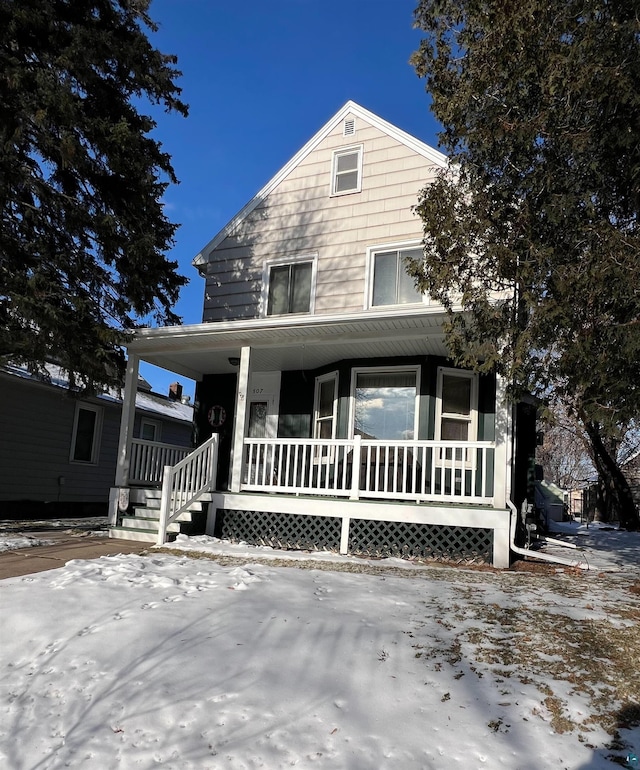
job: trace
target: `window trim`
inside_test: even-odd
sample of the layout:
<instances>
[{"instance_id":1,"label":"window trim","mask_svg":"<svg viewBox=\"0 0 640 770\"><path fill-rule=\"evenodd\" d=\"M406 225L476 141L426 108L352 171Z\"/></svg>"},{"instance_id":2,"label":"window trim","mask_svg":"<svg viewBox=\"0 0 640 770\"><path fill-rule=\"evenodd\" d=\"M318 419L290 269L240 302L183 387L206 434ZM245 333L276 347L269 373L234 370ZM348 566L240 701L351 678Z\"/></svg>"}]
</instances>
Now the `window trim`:
<instances>
[{"instance_id":1,"label":"window trim","mask_svg":"<svg viewBox=\"0 0 640 770\"><path fill-rule=\"evenodd\" d=\"M430 303L428 295L424 294L414 302L410 303L397 303L385 305L373 305L373 299L375 272L375 255L382 252L395 251L402 252L421 247L422 243L420 240L409 240L411 241L396 242L367 246L365 285L364 309L371 309L378 310L381 308L402 308L425 305Z\"/></svg>"},{"instance_id":2,"label":"window trim","mask_svg":"<svg viewBox=\"0 0 640 770\"><path fill-rule=\"evenodd\" d=\"M451 367L445 367L439 366L437 372L436 401L434 438L437 441L441 440L442 418L456 419L462 421L463 417L456 413L443 412L443 382L444 376L457 377L463 379L471 380L470 406L470 415L467 421L468 425L468 436L467 441L476 441L478 429L478 374L470 371Z\"/></svg>"},{"instance_id":3,"label":"window trim","mask_svg":"<svg viewBox=\"0 0 640 770\"><path fill-rule=\"evenodd\" d=\"M313 417L313 435L314 439L320 439L320 434L319 427L321 422L331 419L332 423L331 440L336 439L337 425L338 384L338 370L333 371L316 377L315 382ZM321 384L333 380L334 386L333 405L331 417L319 417L320 396Z\"/></svg>"},{"instance_id":4,"label":"window trim","mask_svg":"<svg viewBox=\"0 0 640 770\"><path fill-rule=\"evenodd\" d=\"M357 144L335 149L332 154L332 161L330 187L330 197L336 197L362 192L363 148L363 144ZM356 152L358 157L357 164L357 179L355 188L338 191L336 189L336 182L338 177L337 166L339 157L346 155L355 154Z\"/></svg>"},{"instance_id":5,"label":"window trim","mask_svg":"<svg viewBox=\"0 0 640 770\"><path fill-rule=\"evenodd\" d=\"M414 441L418 435L420 422L420 413L421 371L420 364L410 365L381 366L377 367L353 367L351 370L351 376L349 406L349 420L348 431L350 440L355 437L355 423L356 389L357 375L361 373L372 374L378 374L404 372L415 372L416 380L416 390L414 416ZM388 439L378 439L383 442Z\"/></svg>"},{"instance_id":6,"label":"window trim","mask_svg":"<svg viewBox=\"0 0 640 770\"><path fill-rule=\"evenodd\" d=\"M84 402L78 402L75 406L75 411L72 431L69 461L72 463L84 465L97 465L99 461L99 453L103 420L103 411L102 407ZM78 425L81 410L92 412L96 415L94 425L91 450L91 458L88 460L78 459L75 457L76 451L76 445L78 434Z\"/></svg>"},{"instance_id":7,"label":"window trim","mask_svg":"<svg viewBox=\"0 0 640 770\"><path fill-rule=\"evenodd\" d=\"M305 252L304 254L281 257L264 261L263 268L262 289L260 303L260 315L265 318L309 315L314 313L315 309L315 302L318 253ZM291 266L306 263L311 263L311 280L309 304L309 310L298 313L268 314L269 289L271 269L275 267Z\"/></svg>"}]
</instances>

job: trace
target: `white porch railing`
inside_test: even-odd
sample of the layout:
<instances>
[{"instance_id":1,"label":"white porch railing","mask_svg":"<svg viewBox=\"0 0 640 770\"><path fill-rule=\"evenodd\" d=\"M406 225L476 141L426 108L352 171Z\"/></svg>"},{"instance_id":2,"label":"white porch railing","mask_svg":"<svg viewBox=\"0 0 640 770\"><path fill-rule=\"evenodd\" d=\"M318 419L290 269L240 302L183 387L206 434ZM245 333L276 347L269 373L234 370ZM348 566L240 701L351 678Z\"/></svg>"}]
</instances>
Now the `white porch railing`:
<instances>
[{"instance_id":1,"label":"white porch railing","mask_svg":"<svg viewBox=\"0 0 640 770\"><path fill-rule=\"evenodd\" d=\"M214 433L207 441L173 467L168 466L164 468L157 544L162 545L166 540L167 527L174 521L206 492L215 488L218 451L218 434Z\"/></svg>"},{"instance_id":2,"label":"white porch railing","mask_svg":"<svg viewBox=\"0 0 640 770\"><path fill-rule=\"evenodd\" d=\"M167 444L135 438L131 443L130 451L129 482L136 484L158 484L162 482L164 467L168 465L172 466L177 464L193 450L189 447Z\"/></svg>"},{"instance_id":3,"label":"white porch railing","mask_svg":"<svg viewBox=\"0 0 640 770\"><path fill-rule=\"evenodd\" d=\"M242 490L335 496L353 499L365 498L416 501L452 501L491 505L493 501L494 475L493 471L495 443L486 441L466 442L432 441L372 441L357 436L351 440L295 439L244 439L245 451Z\"/></svg>"}]
</instances>

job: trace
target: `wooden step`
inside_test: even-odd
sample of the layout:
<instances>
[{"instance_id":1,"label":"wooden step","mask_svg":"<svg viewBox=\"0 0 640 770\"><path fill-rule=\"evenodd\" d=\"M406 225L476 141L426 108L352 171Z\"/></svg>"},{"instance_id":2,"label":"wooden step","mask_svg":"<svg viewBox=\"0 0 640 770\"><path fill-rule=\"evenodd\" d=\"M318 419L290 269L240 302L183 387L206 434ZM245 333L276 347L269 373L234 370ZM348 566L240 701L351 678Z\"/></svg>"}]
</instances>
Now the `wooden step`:
<instances>
[{"instance_id":1,"label":"wooden step","mask_svg":"<svg viewBox=\"0 0 640 770\"><path fill-rule=\"evenodd\" d=\"M157 535L159 522L158 518L135 515L136 516L124 516L122 519L121 526L125 528L136 529L155 532ZM180 523L177 521L167 525L167 532L180 532Z\"/></svg>"}]
</instances>

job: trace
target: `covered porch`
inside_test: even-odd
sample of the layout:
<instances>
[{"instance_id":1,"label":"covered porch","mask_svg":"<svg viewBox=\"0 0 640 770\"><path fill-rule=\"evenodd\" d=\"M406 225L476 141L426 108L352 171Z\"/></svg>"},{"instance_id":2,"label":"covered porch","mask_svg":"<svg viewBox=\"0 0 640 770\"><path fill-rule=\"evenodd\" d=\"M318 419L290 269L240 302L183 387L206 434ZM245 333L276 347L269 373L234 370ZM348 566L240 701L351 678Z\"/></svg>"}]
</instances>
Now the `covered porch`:
<instances>
[{"instance_id":1,"label":"covered porch","mask_svg":"<svg viewBox=\"0 0 640 770\"><path fill-rule=\"evenodd\" d=\"M199 497L208 503L207 533L246 539L247 532L265 530L264 521L298 522L280 527L281 532L316 527L320 518L335 535L311 538L308 543L355 553L365 529L379 532L381 542L390 540L381 530L406 533L398 536L420 540L420 530L454 529L458 543L487 530L491 564L507 567L509 560L508 536L512 418L499 379L495 387L495 429L490 439L457 441L425 436L416 413L416 430L410 438L378 439L341 420L336 406L333 430L306 428L307 435L288 435L283 419L285 390L279 379L289 372L322 373L341 361L358 362L360 371L367 362L403 363L446 358L447 353L441 330L442 314L425 308L384 314L364 312L355 317L326 317L270 318L139 331L130 346L116 481L112 497L111 522L115 526L136 489L161 487L166 467L189 466L189 457L181 457L175 448L131 439L131 392L142 360L202 383L207 378L214 383L232 383L233 407L227 408L196 395L196 412L199 417L198 444L212 443L215 459L208 455L205 480L201 470L182 470L184 487L198 475ZM267 404L261 430L256 432L254 403ZM188 498L189 490L172 488L164 496ZM238 521L251 521L238 530Z\"/></svg>"}]
</instances>

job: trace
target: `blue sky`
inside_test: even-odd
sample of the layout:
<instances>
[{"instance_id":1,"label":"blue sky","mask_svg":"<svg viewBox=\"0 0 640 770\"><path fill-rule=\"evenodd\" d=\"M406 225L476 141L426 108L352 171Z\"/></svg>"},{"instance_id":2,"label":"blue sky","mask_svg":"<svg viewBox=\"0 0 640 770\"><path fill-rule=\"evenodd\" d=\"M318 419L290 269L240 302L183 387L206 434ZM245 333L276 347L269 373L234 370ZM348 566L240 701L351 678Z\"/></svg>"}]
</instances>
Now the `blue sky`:
<instances>
[{"instance_id":1,"label":"blue sky","mask_svg":"<svg viewBox=\"0 0 640 770\"><path fill-rule=\"evenodd\" d=\"M179 271L189 279L175 308L185 324L201 322L204 281L190 263L195 255L312 136L348 101L352 100L431 145L436 147L438 127L429 110L429 96L408 62L422 35L412 27L415 0L247 0L235 3L229 0L152 0L151 15L161 28L150 36L155 46L165 53L177 54L183 100L191 106L189 118L160 113L155 134L171 157L180 185L170 187L165 195L168 217L181 225L170 257L178 261ZM145 366L140 372L162 393L176 377ZM193 395L193 385L185 383L185 392Z\"/></svg>"}]
</instances>

